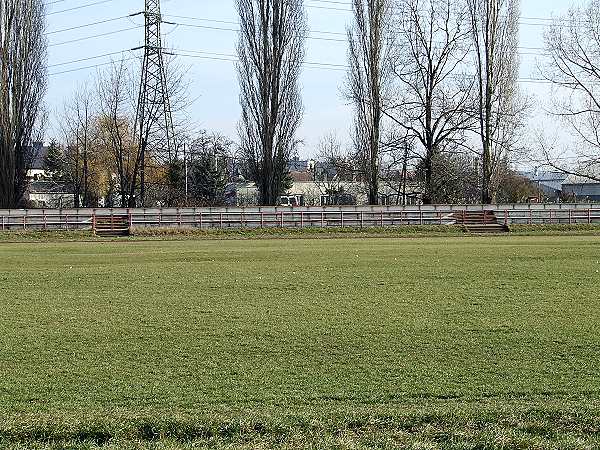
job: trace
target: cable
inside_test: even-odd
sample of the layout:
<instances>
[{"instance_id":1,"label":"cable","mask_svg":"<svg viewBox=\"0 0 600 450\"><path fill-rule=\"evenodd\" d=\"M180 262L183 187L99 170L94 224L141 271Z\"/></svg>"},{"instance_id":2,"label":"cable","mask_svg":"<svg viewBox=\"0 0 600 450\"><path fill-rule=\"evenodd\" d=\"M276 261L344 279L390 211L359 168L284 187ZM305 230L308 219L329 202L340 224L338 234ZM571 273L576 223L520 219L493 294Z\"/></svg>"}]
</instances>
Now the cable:
<instances>
[{"instance_id":1,"label":"cable","mask_svg":"<svg viewBox=\"0 0 600 450\"><path fill-rule=\"evenodd\" d=\"M189 50L177 50L168 52L175 56L212 60L234 62L239 62L237 55L212 52L208 52ZM303 63L304 66L316 69L347 72L348 66L339 64L325 63L308 61ZM53 76L85 70L105 66L114 63L114 60L109 62L66 70L49 74L49 76ZM516 80L520 83L543 84L554 84L553 82L545 79L540 79L523 77ZM83 59L56 64L49 67L72 64L78 62L99 58L125 52L125 51L116 52ZM139 59L135 57L120 60L123 62Z\"/></svg>"},{"instance_id":2,"label":"cable","mask_svg":"<svg viewBox=\"0 0 600 450\"><path fill-rule=\"evenodd\" d=\"M130 15L125 15L127 16L122 16L110 19L107 19L99 21L71 27L57 30L45 33L47 35L51 35L69 31L75 30L107 23L112 22L130 17Z\"/></svg>"},{"instance_id":3,"label":"cable","mask_svg":"<svg viewBox=\"0 0 600 450\"><path fill-rule=\"evenodd\" d=\"M198 28L210 30L220 31L239 32L239 29L203 25L180 23L171 23L180 27ZM306 36L307 39L314 40L347 43L347 39L341 39L312 36ZM548 53L524 52L519 52L520 55L525 56L546 56ZM236 22L218 21L210 19L205 19L197 18L194 20L202 21L217 22L222 23L237 24ZM519 49L526 50L543 50L543 48L537 47L518 47ZM344 33L310 30L313 33L343 34ZM189 21L193 19L188 16Z\"/></svg>"},{"instance_id":4,"label":"cable","mask_svg":"<svg viewBox=\"0 0 600 450\"><path fill-rule=\"evenodd\" d=\"M48 45L48 47L54 47L74 43L96 38L120 33L137 29L145 27L143 25L139 25L134 27L124 29L116 30L91 36L84 37L71 40L57 43Z\"/></svg>"},{"instance_id":5,"label":"cable","mask_svg":"<svg viewBox=\"0 0 600 450\"><path fill-rule=\"evenodd\" d=\"M120 51L94 56L65 62L53 64L48 66L48 68L50 68L67 65L73 64L100 58L108 56L112 56L117 54L121 54L129 50L123 50L121 51Z\"/></svg>"},{"instance_id":6,"label":"cable","mask_svg":"<svg viewBox=\"0 0 600 450\"><path fill-rule=\"evenodd\" d=\"M116 0L102 0L100 1L99 1L87 4L58 11L54 11L46 14L48 16L63 13L81 9L90 7L111 2ZM57 3L59 2L54 2Z\"/></svg>"},{"instance_id":7,"label":"cable","mask_svg":"<svg viewBox=\"0 0 600 450\"><path fill-rule=\"evenodd\" d=\"M522 16L518 16L522 20L546 21L549 22L570 22L573 20L567 18L559 17L540 17ZM313 3L319 3L340 5L352 8L352 3L345 2L333 0L306 0ZM397 7L392 7L392 9L398 10L402 9ZM530 24L533 25L545 25L543 24ZM351 12L353 10L347 10ZM308 6L311 7L316 7L314 6Z\"/></svg>"},{"instance_id":8,"label":"cable","mask_svg":"<svg viewBox=\"0 0 600 450\"><path fill-rule=\"evenodd\" d=\"M115 63L115 61L109 61L109 62L93 65L71 69L66 70L49 74L49 76L55 76L63 74L69 73L95 68L106 66ZM122 59L118 62L125 62L133 60L137 60L140 59L136 57L132 57L130 58Z\"/></svg>"}]
</instances>

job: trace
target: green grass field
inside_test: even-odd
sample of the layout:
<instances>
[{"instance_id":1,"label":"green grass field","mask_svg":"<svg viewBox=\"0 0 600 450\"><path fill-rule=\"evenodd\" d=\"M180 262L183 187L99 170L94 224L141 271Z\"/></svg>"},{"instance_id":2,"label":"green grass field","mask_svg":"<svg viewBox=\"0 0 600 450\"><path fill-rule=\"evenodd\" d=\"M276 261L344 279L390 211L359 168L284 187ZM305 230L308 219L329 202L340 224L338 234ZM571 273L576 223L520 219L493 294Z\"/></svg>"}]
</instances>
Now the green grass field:
<instances>
[{"instance_id":1,"label":"green grass field","mask_svg":"<svg viewBox=\"0 0 600 450\"><path fill-rule=\"evenodd\" d=\"M0 447L7 448L284 448L600 448L600 238L591 236L503 237L480 238L350 239L74 242L0 244Z\"/></svg>"}]
</instances>

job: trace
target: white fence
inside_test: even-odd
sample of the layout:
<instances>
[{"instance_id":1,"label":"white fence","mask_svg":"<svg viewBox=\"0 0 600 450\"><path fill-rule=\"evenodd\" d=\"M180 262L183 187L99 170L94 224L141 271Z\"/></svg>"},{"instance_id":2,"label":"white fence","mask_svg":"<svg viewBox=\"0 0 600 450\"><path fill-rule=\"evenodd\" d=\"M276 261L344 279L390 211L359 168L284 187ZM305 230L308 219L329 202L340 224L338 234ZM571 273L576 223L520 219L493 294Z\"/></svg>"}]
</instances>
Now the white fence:
<instances>
[{"instance_id":1,"label":"white fence","mask_svg":"<svg viewBox=\"0 0 600 450\"><path fill-rule=\"evenodd\" d=\"M494 211L499 223L510 224L600 224L600 205L586 204L513 204L509 205L437 205L398 207L358 206L328 207L299 207L203 208L121 209L78 209L0 210L0 230L92 230L98 218L120 218L127 217L130 227L192 227L205 229L216 228L271 228L275 227L292 228L317 227L380 227L414 225L450 225L458 223L453 213L460 211Z\"/></svg>"}]
</instances>

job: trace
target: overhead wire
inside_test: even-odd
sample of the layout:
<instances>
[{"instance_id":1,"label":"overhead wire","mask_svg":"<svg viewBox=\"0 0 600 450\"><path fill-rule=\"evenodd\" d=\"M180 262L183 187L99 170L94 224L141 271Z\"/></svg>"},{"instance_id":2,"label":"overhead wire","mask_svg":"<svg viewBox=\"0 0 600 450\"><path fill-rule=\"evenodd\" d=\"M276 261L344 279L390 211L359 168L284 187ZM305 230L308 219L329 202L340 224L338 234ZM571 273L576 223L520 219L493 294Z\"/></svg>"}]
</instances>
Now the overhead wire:
<instances>
[{"instance_id":1,"label":"overhead wire","mask_svg":"<svg viewBox=\"0 0 600 450\"><path fill-rule=\"evenodd\" d=\"M143 24L132 27L69 40L49 45L53 47L74 43L143 28ZM209 52L177 50L183 53L178 56L220 60L230 60L236 55L214 53L211 57ZM47 34L55 34L102 24L132 17L141 13L126 15L54 31ZM212 19L192 16L174 15L165 14L164 16L172 18L230 25L240 25L235 21ZM186 27L233 32L238 32L238 29L205 25L168 22L177 27ZM48 67L62 66L122 53L122 51L113 52L52 65ZM306 65L334 70L346 70L347 66L339 64L312 62L307 62ZM541 47L519 47L520 50L526 50L526 52L519 52L520 55L535 56L546 56ZM347 39L339 39L308 35L307 39L336 42L347 42ZM76 68L50 74L57 75L101 66L106 64L98 64L96 65ZM310 30L309 33L315 34L344 35L346 33L326 30ZM60 11L65 12L69 10L78 9L108 2L113 0L103 0ZM531 78L520 78L520 82L550 83L548 80ZM345 2L337 2L333 0L308 0L317 3L331 3L340 4ZM535 18L541 20L553 20L544 18Z\"/></svg>"},{"instance_id":2,"label":"overhead wire","mask_svg":"<svg viewBox=\"0 0 600 450\"><path fill-rule=\"evenodd\" d=\"M45 14L49 16L63 13L82 9L94 6L111 2L115 1L117 0L102 0L90 3L57 11L52 11ZM60 1L56 1L53 3L57 3Z\"/></svg>"}]
</instances>

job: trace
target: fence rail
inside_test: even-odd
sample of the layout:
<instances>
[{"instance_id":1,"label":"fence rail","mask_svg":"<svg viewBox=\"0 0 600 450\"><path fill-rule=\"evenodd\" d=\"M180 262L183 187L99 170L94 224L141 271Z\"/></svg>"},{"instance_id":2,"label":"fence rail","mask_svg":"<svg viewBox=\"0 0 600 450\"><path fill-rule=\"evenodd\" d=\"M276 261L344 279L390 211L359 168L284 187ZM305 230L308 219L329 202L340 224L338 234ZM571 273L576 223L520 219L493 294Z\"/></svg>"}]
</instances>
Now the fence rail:
<instances>
[{"instance_id":1,"label":"fence rail","mask_svg":"<svg viewBox=\"0 0 600 450\"><path fill-rule=\"evenodd\" d=\"M506 225L517 224L600 224L600 205L537 204L533 205L514 205L480 206L443 205L415 207L340 207L306 208L175 208L153 209L87 209L65 210L0 210L0 231L21 230L92 230L98 218L127 217L131 227L189 227L205 229L218 228L249 228L366 227L391 227L411 225L450 225L458 223L454 213L461 211L493 211L499 222Z\"/></svg>"}]
</instances>

